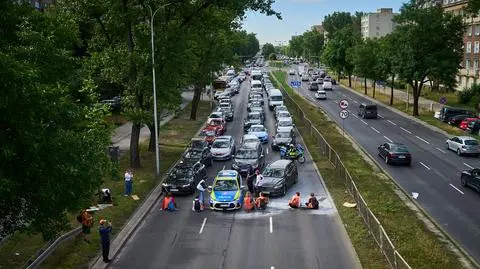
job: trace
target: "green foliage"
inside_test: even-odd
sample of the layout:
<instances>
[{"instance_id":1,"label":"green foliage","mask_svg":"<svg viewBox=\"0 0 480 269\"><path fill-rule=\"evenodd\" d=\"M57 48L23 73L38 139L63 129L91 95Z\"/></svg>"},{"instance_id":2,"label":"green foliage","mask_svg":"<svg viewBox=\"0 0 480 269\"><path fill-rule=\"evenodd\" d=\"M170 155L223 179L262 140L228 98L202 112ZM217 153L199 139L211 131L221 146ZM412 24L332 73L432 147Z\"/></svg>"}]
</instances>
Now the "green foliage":
<instances>
[{"instance_id":1,"label":"green foliage","mask_svg":"<svg viewBox=\"0 0 480 269\"><path fill-rule=\"evenodd\" d=\"M268 58L268 59L272 61L276 61L277 59L277 57L275 53L271 53Z\"/></svg>"},{"instance_id":2,"label":"green foliage","mask_svg":"<svg viewBox=\"0 0 480 269\"><path fill-rule=\"evenodd\" d=\"M302 35L297 36L293 36L289 43L289 47L287 51L289 56L309 58L315 57L319 57L323 51L324 41L324 35L314 30L304 32Z\"/></svg>"},{"instance_id":3,"label":"green foliage","mask_svg":"<svg viewBox=\"0 0 480 269\"><path fill-rule=\"evenodd\" d=\"M268 43L267 43L263 45L262 50L262 55L266 58L268 58L273 52L273 54L275 53L275 49L273 45L274 44Z\"/></svg>"},{"instance_id":4,"label":"green foliage","mask_svg":"<svg viewBox=\"0 0 480 269\"><path fill-rule=\"evenodd\" d=\"M323 23L324 28L327 33L329 39L335 37L337 32L348 26L352 25L354 21L354 17L348 12L335 12L332 14L328 14L330 15L325 16Z\"/></svg>"},{"instance_id":5,"label":"green foliage","mask_svg":"<svg viewBox=\"0 0 480 269\"><path fill-rule=\"evenodd\" d=\"M67 14L41 13L26 5L14 4L6 0L2 4L2 22L9 27L2 27L2 39L0 43L0 82L3 87L0 103L0 139L2 146L0 153L0 219L1 235L23 230L42 233L45 239L50 239L63 230L68 222L66 212L80 208L88 204L92 193L98 188L104 175L108 172L109 162L105 152L110 142L111 128L103 121L107 113L105 107L91 104L91 86L88 79L82 80L83 85L73 85L75 71L80 66L72 52L78 36L78 27L75 20Z\"/></svg>"},{"instance_id":6,"label":"green foliage","mask_svg":"<svg viewBox=\"0 0 480 269\"><path fill-rule=\"evenodd\" d=\"M472 107L473 108L477 109L479 104L480 104L480 84L475 84L470 87L470 88L463 91L458 92L458 101L459 103L468 105Z\"/></svg>"},{"instance_id":7,"label":"green foliage","mask_svg":"<svg viewBox=\"0 0 480 269\"><path fill-rule=\"evenodd\" d=\"M237 56L242 56L242 59L246 59L254 57L256 55L260 48L259 42L254 33L248 33L245 31L236 31L233 33L233 37L238 41L234 44L233 50L234 54L239 55Z\"/></svg>"},{"instance_id":8,"label":"green foliage","mask_svg":"<svg viewBox=\"0 0 480 269\"><path fill-rule=\"evenodd\" d=\"M352 74L354 69L353 58L353 49L356 44L360 42L361 39L358 33L357 34L352 25L350 25L338 31L334 37L328 42L322 54L322 58L323 62L333 69L338 73L345 72L348 74Z\"/></svg>"}]
</instances>

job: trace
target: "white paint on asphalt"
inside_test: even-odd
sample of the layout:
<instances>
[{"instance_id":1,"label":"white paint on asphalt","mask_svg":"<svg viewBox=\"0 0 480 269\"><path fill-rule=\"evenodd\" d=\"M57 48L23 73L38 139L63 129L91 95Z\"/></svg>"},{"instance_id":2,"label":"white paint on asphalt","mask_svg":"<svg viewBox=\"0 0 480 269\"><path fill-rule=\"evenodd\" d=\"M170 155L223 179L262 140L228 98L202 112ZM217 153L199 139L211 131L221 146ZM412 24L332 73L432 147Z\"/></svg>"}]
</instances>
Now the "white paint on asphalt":
<instances>
[{"instance_id":1,"label":"white paint on asphalt","mask_svg":"<svg viewBox=\"0 0 480 269\"><path fill-rule=\"evenodd\" d=\"M375 132L379 134L381 132L379 131L373 127L370 127L371 129L375 131Z\"/></svg>"},{"instance_id":2,"label":"white paint on asphalt","mask_svg":"<svg viewBox=\"0 0 480 269\"><path fill-rule=\"evenodd\" d=\"M272 265L270 269L274 269L274 265L273 267Z\"/></svg>"},{"instance_id":3,"label":"white paint on asphalt","mask_svg":"<svg viewBox=\"0 0 480 269\"><path fill-rule=\"evenodd\" d=\"M337 104L340 102L336 101L332 101Z\"/></svg>"},{"instance_id":4,"label":"white paint on asphalt","mask_svg":"<svg viewBox=\"0 0 480 269\"><path fill-rule=\"evenodd\" d=\"M358 117L355 113L351 113L349 114L356 118L358 118Z\"/></svg>"},{"instance_id":5,"label":"white paint on asphalt","mask_svg":"<svg viewBox=\"0 0 480 269\"><path fill-rule=\"evenodd\" d=\"M420 164L426 168L426 169L431 170L431 168L426 165L422 162L419 162Z\"/></svg>"},{"instance_id":6,"label":"white paint on asphalt","mask_svg":"<svg viewBox=\"0 0 480 269\"><path fill-rule=\"evenodd\" d=\"M431 144L429 142L422 138L418 136L415 137L422 141L426 143L427 144Z\"/></svg>"},{"instance_id":7,"label":"white paint on asphalt","mask_svg":"<svg viewBox=\"0 0 480 269\"><path fill-rule=\"evenodd\" d=\"M437 150L443 153L444 153L446 152L441 149L437 147L436 148Z\"/></svg>"},{"instance_id":8,"label":"white paint on asphalt","mask_svg":"<svg viewBox=\"0 0 480 269\"><path fill-rule=\"evenodd\" d=\"M273 233L273 221L271 215L269 218L269 229L270 233Z\"/></svg>"},{"instance_id":9,"label":"white paint on asphalt","mask_svg":"<svg viewBox=\"0 0 480 269\"><path fill-rule=\"evenodd\" d=\"M395 126L397 125L397 124L391 121L392 120L387 120L389 123Z\"/></svg>"},{"instance_id":10,"label":"white paint on asphalt","mask_svg":"<svg viewBox=\"0 0 480 269\"><path fill-rule=\"evenodd\" d=\"M464 165L471 169L474 169L474 167L466 163L463 163Z\"/></svg>"},{"instance_id":11,"label":"white paint on asphalt","mask_svg":"<svg viewBox=\"0 0 480 269\"><path fill-rule=\"evenodd\" d=\"M266 153L268 156L269 153L268 146L266 149Z\"/></svg>"},{"instance_id":12,"label":"white paint on asphalt","mask_svg":"<svg viewBox=\"0 0 480 269\"><path fill-rule=\"evenodd\" d=\"M380 118L385 118L379 114L376 115Z\"/></svg>"},{"instance_id":13,"label":"white paint on asphalt","mask_svg":"<svg viewBox=\"0 0 480 269\"><path fill-rule=\"evenodd\" d=\"M360 121L366 125L368 125L368 123L363 120Z\"/></svg>"},{"instance_id":14,"label":"white paint on asphalt","mask_svg":"<svg viewBox=\"0 0 480 269\"><path fill-rule=\"evenodd\" d=\"M464 192L463 192L452 184L449 184L450 186L463 195L464 195Z\"/></svg>"},{"instance_id":15,"label":"white paint on asphalt","mask_svg":"<svg viewBox=\"0 0 480 269\"><path fill-rule=\"evenodd\" d=\"M354 100L353 102L357 104L360 103L358 101Z\"/></svg>"},{"instance_id":16,"label":"white paint on asphalt","mask_svg":"<svg viewBox=\"0 0 480 269\"><path fill-rule=\"evenodd\" d=\"M402 130L410 134L412 134L412 132L402 127L400 127Z\"/></svg>"},{"instance_id":17,"label":"white paint on asphalt","mask_svg":"<svg viewBox=\"0 0 480 269\"><path fill-rule=\"evenodd\" d=\"M384 136L385 139L391 143L393 143L393 141L389 138L386 136Z\"/></svg>"},{"instance_id":18,"label":"white paint on asphalt","mask_svg":"<svg viewBox=\"0 0 480 269\"><path fill-rule=\"evenodd\" d=\"M207 218L205 217L201 226L200 231L199 229L199 234L202 234L203 231L207 220Z\"/></svg>"}]
</instances>

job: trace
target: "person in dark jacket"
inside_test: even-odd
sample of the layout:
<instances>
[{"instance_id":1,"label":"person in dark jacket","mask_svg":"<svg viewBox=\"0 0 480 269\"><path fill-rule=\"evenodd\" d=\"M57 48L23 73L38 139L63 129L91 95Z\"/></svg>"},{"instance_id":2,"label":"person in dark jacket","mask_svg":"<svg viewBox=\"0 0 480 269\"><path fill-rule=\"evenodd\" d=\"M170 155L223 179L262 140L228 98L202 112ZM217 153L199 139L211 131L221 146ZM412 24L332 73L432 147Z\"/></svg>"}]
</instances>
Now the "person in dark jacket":
<instances>
[{"instance_id":1,"label":"person in dark jacket","mask_svg":"<svg viewBox=\"0 0 480 269\"><path fill-rule=\"evenodd\" d=\"M101 240L102 250L103 261L106 263L110 262L109 256L110 244L110 234L112 231L112 224L104 219L103 219L101 220L100 221L100 225L99 232Z\"/></svg>"}]
</instances>

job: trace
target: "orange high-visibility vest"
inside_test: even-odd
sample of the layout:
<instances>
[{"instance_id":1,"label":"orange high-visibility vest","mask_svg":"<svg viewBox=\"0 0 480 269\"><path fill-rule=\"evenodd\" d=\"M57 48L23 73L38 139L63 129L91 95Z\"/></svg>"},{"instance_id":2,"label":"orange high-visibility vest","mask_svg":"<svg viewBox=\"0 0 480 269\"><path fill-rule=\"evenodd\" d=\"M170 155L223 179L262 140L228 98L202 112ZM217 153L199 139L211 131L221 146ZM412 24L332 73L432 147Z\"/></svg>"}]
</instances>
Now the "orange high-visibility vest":
<instances>
[{"instance_id":1,"label":"orange high-visibility vest","mask_svg":"<svg viewBox=\"0 0 480 269\"><path fill-rule=\"evenodd\" d=\"M253 208L252 198L249 196L250 197L245 197L244 200L244 206L245 210L252 210Z\"/></svg>"},{"instance_id":2,"label":"orange high-visibility vest","mask_svg":"<svg viewBox=\"0 0 480 269\"><path fill-rule=\"evenodd\" d=\"M164 210L168 208L168 205L172 199L172 197L165 197L163 200L162 206L162 210L163 208Z\"/></svg>"}]
</instances>

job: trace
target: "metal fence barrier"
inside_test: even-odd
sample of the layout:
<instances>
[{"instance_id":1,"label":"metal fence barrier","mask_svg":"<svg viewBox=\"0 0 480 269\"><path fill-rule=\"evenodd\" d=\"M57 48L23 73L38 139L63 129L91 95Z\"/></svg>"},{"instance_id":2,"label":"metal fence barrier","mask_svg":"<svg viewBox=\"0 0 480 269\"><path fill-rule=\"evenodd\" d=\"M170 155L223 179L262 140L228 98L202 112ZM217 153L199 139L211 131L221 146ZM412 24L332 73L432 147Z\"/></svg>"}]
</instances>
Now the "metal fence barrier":
<instances>
[{"instance_id":1,"label":"metal fence barrier","mask_svg":"<svg viewBox=\"0 0 480 269\"><path fill-rule=\"evenodd\" d=\"M346 188L353 197L357 205L358 212L363 219L370 233L373 237L386 259L391 269L412 269L396 249L391 240L377 218L369 208L366 202L356 186L355 182L336 152L325 139L318 130L313 125L311 121L296 102L291 97L274 76L272 76L279 86L284 96L284 103L292 109L299 115L300 122L297 122L297 125L304 126L315 139L317 141L319 152L326 157L335 169L339 176L345 180Z\"/></svg>"}]
</instances>

